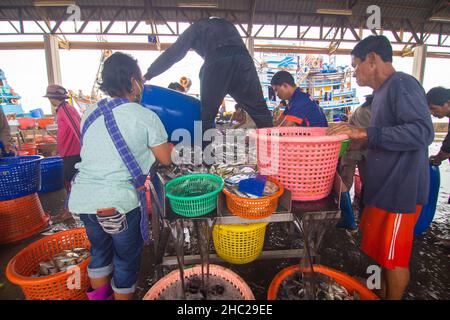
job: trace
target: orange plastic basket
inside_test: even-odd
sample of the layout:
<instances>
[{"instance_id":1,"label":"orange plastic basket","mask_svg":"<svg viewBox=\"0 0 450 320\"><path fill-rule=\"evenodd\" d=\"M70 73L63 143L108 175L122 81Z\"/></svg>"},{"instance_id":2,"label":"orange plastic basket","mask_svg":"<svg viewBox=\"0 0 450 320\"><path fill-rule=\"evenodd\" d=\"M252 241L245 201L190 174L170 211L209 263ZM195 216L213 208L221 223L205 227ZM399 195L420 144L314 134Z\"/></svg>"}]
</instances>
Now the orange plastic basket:
<instances>
[{"instance_id":1,"label":"orange plastic basket","mask_svg":"<svg viewBox=\"0 0 450 320\"><path fill-rule=\"evenodd\" d=\"M285 188L291 191L293 200L310 201L318 200L326 197L331 193L342 141L349 138L345 135L326 136L326 128L277 127L279 128L265 128L256 130L257 154L257 163L261 174L273 177L283 184Z\"/></svg>"},{"instance_id":2,"label":"orange plastic basket","mask_svg":"<svg viewBox=\"0 0 450 320\"><path fill-rule=\"evenodd\" d=\"M211 275L220 277L233 285L240 292L242 296L242 300L255 300L254 296L250 288L244 280L238 275L232 271L228 269L218 265L210 264L209 274ZM168 288L172 285L180 280L180 273L178 269L171 272L165 276L153 285L143 298L143 300L158 300L161 294ZM197 275L201 275L201 268L200 264L195 266L184 270L184 278L186 279L192 276Z\"/></svg>"},{"instance_id":3,"label":"orange plastic basket","mask_svg":"<svg viewBox=\"0 0 450 320\"><path fill-rule=\"evenodd\" d=\"M231 213L237 216L248 219L261 219L269 217L272 213L276 211L279 199L284 192L284 188L279 182L272 178L268 178L268 180L276 184L280 189L273 195L255 199L242 198L232 193L225 188L222 190L226 197L226 202L227 206Z\"/></svg>"},{"instance_id":4,"label":"orange plastic basket","mask_svg":"<svg viewBox=\"0 0 450 320\"><path fill-rule=\"evenodd\" d=\"M18 241L29 237L43 230L47 225L50 217L44 212L37 193L35 193L30 195L11 200L4 201L0 201L0 244L8 243Z\"/></svg>"},{"instance_id":5,"label":"orange plastic basket","mask_svg":"<svg viewBox=\"0 0 450 320\"><path fill-rule=\"evenodd\" d=\"M87 300L86 291L89 285L89 280L87 272L87 267L90 261L90 257L76 266L79 268L72 268L65 272L60 272L53 275L35 278L30 276L39 270L39 262L45 261L64 250L69 250L75 248L85 248L90 249L90 245L84 228L78 228L57 233L53 235L47 236L31 244L22 250L15 256L9 262L6 269L6 275L10 282L20 286L27 300Z\"/></svg>"},{"instance_id":6,"label":"orange plastic basket","mask_svg":"<svg viewBox=\"0 0 450 320\"><path fill-rule=\"evenodd\" d=\"M36 119L34 118L18 118L19 123L19 127L20 129L25 130L31 128L33 129L34 128L36 123Z\"/></svg>"},{"instance_id":7,"label":"orange plastic basket","mask_svg":"<svg viewBox=\"0 0 450 320\"><path fill-rule=\"evenodd\" d=\"M349 294L353 294L356 290L359 294L361 300L379 300L378 296L377 296L365 286L361 283L352 277L334 269L330 268L320 265L313 265L314 272L320 273L330 277L334 279L338 283L343 286L347 290ZM288 277L292 275L296 272L300 270L300 265L295 265L286 268L280 271L275 277L272 281L269 287L268 292L268 300L276 300L277 298L278 290L283 281Z\"/></svg>"},{"instance_id":8,"label":"orange plastic basket","mask_svg":"<svg viewBox=\"0 0 450 320\"><path fill-rule=\"evenodd\" d=\"M36 122L39 128L44 129L46 128L46 126L54 124L54 117L49 117L45 118L40 118L36 119Z\"/></svg>"}]
</instances>

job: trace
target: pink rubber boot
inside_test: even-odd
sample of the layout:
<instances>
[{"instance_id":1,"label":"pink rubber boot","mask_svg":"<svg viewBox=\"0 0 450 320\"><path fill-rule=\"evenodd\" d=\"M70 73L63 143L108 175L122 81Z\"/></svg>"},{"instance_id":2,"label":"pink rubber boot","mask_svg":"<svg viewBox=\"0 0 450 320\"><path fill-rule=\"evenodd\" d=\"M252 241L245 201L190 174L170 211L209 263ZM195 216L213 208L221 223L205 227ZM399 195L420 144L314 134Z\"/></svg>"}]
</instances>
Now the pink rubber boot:
<instances>
[{"instance_id":1,"label":"pink rubber boot","mask_svg":"<svg viewBox=\"0 0 450 320\"><path fill-rule=\"evenodd\" d=\"M114 298L114 293L113 291L110 283L107 284L94 290L90 287L87 291L87 295L89 300L113 300Z\"/></svg>"}]
</instances>

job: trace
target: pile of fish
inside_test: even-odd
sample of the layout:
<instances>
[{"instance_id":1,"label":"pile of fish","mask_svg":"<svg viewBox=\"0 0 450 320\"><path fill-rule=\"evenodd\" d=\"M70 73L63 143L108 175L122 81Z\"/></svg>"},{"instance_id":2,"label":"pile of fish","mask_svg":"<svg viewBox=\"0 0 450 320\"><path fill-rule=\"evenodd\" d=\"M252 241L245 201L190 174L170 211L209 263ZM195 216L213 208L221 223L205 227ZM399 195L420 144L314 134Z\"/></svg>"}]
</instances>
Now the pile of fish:
<instances>
[{"instance_id":1,"label":"pile of fish","mask_svg":"<svg viewBox=\"0 0 450 320\"><path fill-rule=\"evenodd\" d=\"M51 259L39 263L39 269L36 274L33 274L32 277L39 277L51 275L55 274L59 272L64 271L78 264L87 259L90 255L89 250L85 248L75 248L71 250L65 250L55 255Z\"/></svg>"},{"instance_id":2,"label":"pile of fish","mask_svg":"<svg viewBox=\"0 0 450 320\"><path fill-rule=\"evenodd\" d=\"M318 300L360 300L360 297L356 289L353 294L349 294L347 290L332 278L320 273L314 273L315 297ZM300 272L296 272L293 276L287 277L282 283L279 288L277 296L277 300L308 300L305 288L305 278Z\"/></svg>"},{"instance_id":3,"label":"pile of fish","mask_svg":"<svg viewBox=\"0 0 450 320\"><path fill-rule=\"evenodd\" d=\"M279 188L276 184L270 181L266 181L263 193L261 197L251 194L239 191L239 182L246 179L256 178L257 174L254 173L250 174L241 174L230 177L225 180L225 188L232 193L233 193L242 198L257 199L263 197L270 196L277 192Z\"/></svg>"},{"instance_id":4,"label":"pile of fish","mask_svg":"<svg viewBox=\"0 0 450 320\"><path fill-rule=\"evenodd\" d=\"M225 179L234 175L244 173L248 174L257 172L255 166L247 165L232 165L222 164L207 166L203 165L183 164L175 165L173 164L169 166L162 166L158 167L158 171L166 180L170 180L180 176L191 174L200 173L206 173L215 174L220 176Z\"/></svg>"}]
</instances>

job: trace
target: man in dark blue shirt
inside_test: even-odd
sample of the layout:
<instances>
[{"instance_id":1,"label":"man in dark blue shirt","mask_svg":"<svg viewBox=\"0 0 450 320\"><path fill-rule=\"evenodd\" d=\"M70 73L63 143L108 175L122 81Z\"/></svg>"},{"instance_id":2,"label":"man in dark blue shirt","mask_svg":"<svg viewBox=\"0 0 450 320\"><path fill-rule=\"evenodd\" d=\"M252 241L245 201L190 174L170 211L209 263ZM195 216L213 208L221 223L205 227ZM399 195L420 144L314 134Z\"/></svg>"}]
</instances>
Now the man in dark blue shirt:
<instances>
[{"instance_id":1,"label":"man in dark blue shirt","mask_svg":"<svg viewBox=\"0 0 450 320\"><path fill-rule=\"evenodd\" d=\"M369 36L357 44L352 52L352 63L358 85L371 87L374 91L372 105L372 114L369 128L357 128L347 124L340 124L329 130L329 134L346 134L353 140L367 141L368 149L366 171L364 179L365 185L364 202L365 206L360 227L363 233L361 250L382 266L380 296L384 299L401 299L409 280L409 263L412 247L414 227L423 205L427 203L429 184L428 147L434 139L434 133L424 89L416 79L402 72L396 72L392 64L392 46L385 36Z\"/></svg>"},{"instance_id":2,"label":"man in dark blue shirt","mask_svg":"<svg viewBox=\"0 0 450 320\"><path fill-rule=\"evenodd\" d=\"M290 100L283 114L284 120L278 126L293 126L316 127L327 127L328 123L325 115L321 107L311 98L309 94L302 92L299 87L296 86L293 76L287 71L278 71L273 77L271 81L271 86L277 94L280 99L285 100Z\"/></svg>"}]
</instances>

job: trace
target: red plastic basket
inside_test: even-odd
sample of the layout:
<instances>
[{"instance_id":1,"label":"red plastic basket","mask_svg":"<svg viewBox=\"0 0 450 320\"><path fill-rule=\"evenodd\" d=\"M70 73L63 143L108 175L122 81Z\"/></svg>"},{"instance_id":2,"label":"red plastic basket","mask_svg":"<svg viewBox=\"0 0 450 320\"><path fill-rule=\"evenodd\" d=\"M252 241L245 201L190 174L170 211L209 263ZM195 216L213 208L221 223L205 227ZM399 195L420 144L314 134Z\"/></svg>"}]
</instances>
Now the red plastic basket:
<instances>
[{"instance_id":1,"label":"red plastic basket","mask_svg":"<svg viewBox=\"0 0 450 320\"><path fill-rule=\"evenodd\" d=\"M39 269L39 263L47 260L64 250L69 250L75 248L83 248L90 249L90 245L84 228L78 228L57 233L53 235L47 236L31 244L22 250L15 256L10 261L7 266L6 273L8 280L15 284L20 286L27 300L87 300L86 291L89 285L89 280L87 272L87 267L91 259L89 258L77 265L78 269L72 269L65 272L60 272L53 275L35 278L30 276Z\"/></svg>"},{"instance_id":2,"label":"red plastic basket","mask_svg":"<svg viewBox=\"0 0 450 320\"><path fill-rule=\"evenodd\" d=\"M43 211L37 192L28 196L22 197L16 199L4 201L0 201L0 244L9 243L25 239L43 230L47 225L50 217Z\"/></svg>"},{"instance_id":3,"label":"red plastic basket","mask_svg":"<svg viewBox=\"0 0 450 320\"><path fill-rule=\"evenodd\" d=\"M347 135L327 136L325 128L278 127L280 128L266 128L256 130L257 154L257 162L261 174L270 176L281 182L285 188L291 191L293 200L313 201L321 199L329 195L332 189L342 140L348 139Z\"/></svg>"},{"instance_id":4,"label":"red plastic basket","mask_svg":"<svg viewBox=\"0 0 450 320\"><path fill-rule=\"evenodd\" d=\"M29 152L28 153L28 155L36 155L37 153L37 147L35 143L22 143L20 146L19 151Z\"/></svg>"},{"instance_id":5,"label":"red plastic basket","mask_svg":"<svg viewBox=\"0 0 450 320\"><path fill-rule=\"evenodd\" d=\"M352 277L334 269L319 265L314 265L314 272L320 273L333 278L336 282L345 287L349 294L353 294L354 290L359 293L361 300L380 300L377 296L364 285ZM276 300L277 298L278 290L283 281L288 277L292 275L300 270L300 266L295 265L286 268L280 271L275 277L272 281L269 287L268 292L268 300Z\"/></svg>"}]
</instances>

